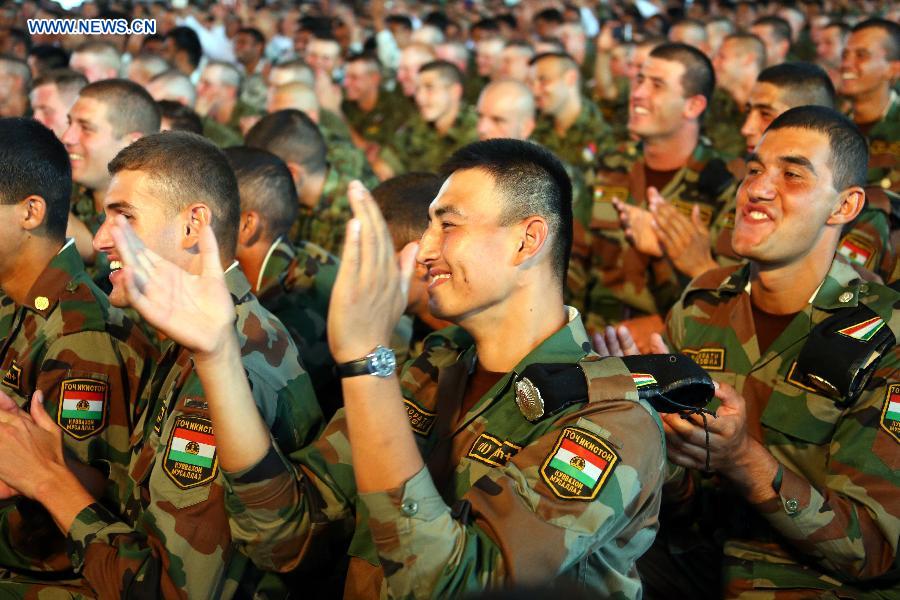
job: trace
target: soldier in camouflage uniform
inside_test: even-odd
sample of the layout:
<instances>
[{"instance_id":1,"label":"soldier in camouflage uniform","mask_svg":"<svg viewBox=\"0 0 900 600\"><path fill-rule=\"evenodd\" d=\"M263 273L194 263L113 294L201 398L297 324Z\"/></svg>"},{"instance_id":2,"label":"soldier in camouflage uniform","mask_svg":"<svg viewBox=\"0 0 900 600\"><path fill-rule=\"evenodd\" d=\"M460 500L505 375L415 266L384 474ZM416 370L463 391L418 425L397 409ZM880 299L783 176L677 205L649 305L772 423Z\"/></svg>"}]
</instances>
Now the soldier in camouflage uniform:
<instances>
[{"instance_id":1,"label":"soldier in camouflage uniform","mask_svg":"<svg viewBox=\"0 0 900 600\"><path fill-rule=\"evenodd\" d=\"M581 92L580 77L576 63L569 55L545 53L532 58L532 90L540 114L532 136L533 140L545 146L571 165L580 170L590 182L589 174L595 166L597 159L612 142L611 129L604 120L599 108Z\"/></svg>"},{"instance_id":2,"label":"soldier in camouflage uniform","mask_svg":"<svg viewBox=\"0 0 900 600\"><path fill-rule=\"evenodd\" d=\"M360 54L347 59L343 84L346 97L342 104L341 109L350 127L357 136L369 144L374 144L380 147L390 143L397 130L410 114L402 109L404 100L400 92L391 92L381 87L382 79L380 64L375 56L368 54Z\"/></svg>"},{"instance_id":3,"label":"soldier in camouflage uniform","mask_svg":"<svg viewBox=\"0 0 900 600\"><path fill-rule=\"evenodd\" d=\"M840 93L851 101L851 116L870 142L869 183L900 193L900 97L891 87L900 72L900 24L882 19L870 19L854 27L847 41L843 54Z\"/></svg>"},{"instance_id":4,"label":"soldier in camouflage uniform","mask_svg":"<svg viewBox=\"0 0 900 600\"><path fill-rule=\"evenodd\" d=\"M397 380L390 360L371 375L344 380L345 405L316 443L290 458L265 436L244 436L242 451L262 459L237 461L228 467L232 531L260 566L286 569L311 556L308 536L356 520L346 592L349 597L454 597L488 587L545 582L564 575L605 596L640 597L640 587L633 563L653 539L663 461L660 427L656 415L638 398L634 376L619 362L595 362L577 312L562 306L562 288L570 231L570 190L562 165L538 146L506 139L469 145L453 158L450 179L430 208L430 222L417 258L429 271L431 305L437 315L456 319L482 339L477 348L461 325L438 332L426 341L426 352L408 365ZM329 343L338 362L353 361L363 349L385 343L406 302L388 231L371 197L358 185L350 193L359 226L346 246L329 316ZM226 306L208 307L201 336L173 325L170 333L192 339L202 349L234 344L222 326L231 319ZM234 364L217 363L216 372L227 380L203 380L222 395L209 401L247 404L249 389ZM557 394L564 386L536 377L544 367L578 375L584 392L566 400ZM507 225L500 225L504 202L517 202L516 215ZM531 206L537 195L523 191L545 189L550 205ZM411 273L413 254L403 252L402 271ZM532 403L539 388L545 403ZM591 388L576 363L588 371ZM531 237L525 229L548 233Z\"/></svg>"},{"instance_id":5,"label":"soldier in camouflage uniform","mask_svg":"<svg viewBox=\"0 0 900 600\"><path fill-rule=\"evenodd\" d=\"M247 117L259 116L263 112L240 99L241 74L232 64L220 61L209 61L203 70L196 87L197 99L195 110L203 118L209 118L226 127L238 136L242 135L241 120Z\"/></svg>"},{"instance_id":6,"label":"soldier in camouflage uniform","mask_svg":"<svg viewBox=\"0 0 900 600\"><path fill-rule=\"evenodd\" d=\"M422 66L418 73L416 95L419 114L411 117L393 139L390 145L381 151L380 158L389 167L394 175L409 171L435 172L443 161L456 150L477 139L476 127L477 117L472 107L462 104L462 75L457 67L449 62L438 60Z\"/></svg>"},{"instance_id":7,"label":"soldier in camouflage uniform","mask_svg":"<svg viewBox=\"0 0 900 600\"><path fill-rule=\"evenodd\" d=\"M851 123L833 110L819 107L794 108L775 120L760 143L739 192L734 247L751 262L708 272L693 281L669 316L666 330L673 349L689 354L719 382L717 419L709 419L708 438L701 421L666 417L668 459L684 468L716 471L703 485L676 469L671 477L673 499L694 499L697 509L720 515L710 502L731 514L727 519L700 520L707 543L724 540L723 595L728 598L773 598L824 597L883 598L896 589L900 516L895 495L900 482L897 460L900 435L900 319L898 291L862 279L836 252L842 228L862 208L866 163L865 142ZM691 542L677 520L664 513L659 544L682 546ZM679 589L686 577L664 577L659 597L698 597L699 591ZM645 581L654 581L664 562L654 548L641 568ZM691 553L675 559L675 569L700 567ZM783 156L794 156L797 162L783 162ZM715 569L707 559L701 569Z\"/></svg>"},{"instance_id":8,"label":"soldier in camouflage uniform","mask_svg":"<svg viewBox=\"0 0 900 600\"><path fill-rule=\"evenodd\" d=\"M342 245L346 223L350 218L350 211L346 196L347 185L354 179L369 181L360 170L361 165L353 163L352 157L333 165L328 162L325 142L315 123L305 114L296 110L283 110L266 116L247 133L247 146L269 151L285 162L291 171L298 194L299 216L291 231L290 238L295 245L301 242L311 242L332 253L338 253Z\"/></svg>"},{"instance_id":9,"label":"soldier in camouflage uniform","mask_svg":"<svg viewBox=\"0 0 900 600\"><path fill-rule=\"evenodd\" d=\"M32 120L4 119L0 121L0 161L5 173L0 194L8 205L28 207L28 220L21 229L6 231L4 241L13 252L4 258L5 271L0 281L5 300L11 302L3 308L0 366L3 376L0 390L26 411L36 391L43 394L42 408L61 430L64 447L74 466L90 482L93 494L102 494L106 485L112 491L125 471L119 460L129 452L131 426L140 411L139 399L152 374L155 350L121 311L110 306L108 298L89 279L72 240L64 241L71 181L68 154L52 132ZM21 572L66 571L71 567L63 552L64 540L53 523L34 501L20 496L0 509L0 527L3 533L0 548L0 566L5 572L0 582L5 594L22 582ZM15 460L6 454L4 460Z\"/></svg>"},{"instance_id":10,"label":"soldier in camouflage uniform","mask_svg":"<svg viewBox=\"0 0 900 600\"><path fill-rule=\"evenodd\" d=\"M218 446L223 436L243 436L243 431L221 431L197 378L204 366L203 357L169 340L164 342L160 363L136 421L129 453L123 459L128 469L117 490L96 502L82 491L61 496L45 492L39 497L68 535L67 549L76 572L81 574L97 596L105 598L131 593L164 598L232 597L240 587L253 588L262 579L230 539ZM204 257L217 265L232 264L220 278L222 298L233 311L228 326L237 343L234 349L240 375L252 381L251 408L263 431L283 447L300 449L318 434L322 417L290 337L279 321L258 304L247 281L232 257L239 210L236 184L226 160L212 144L195 135L173 132L147 137L118 155L109 168L114 175L104 205L110 217L96 236L97 250L114 252L112 232L119 222L119 234L126 237L158 275L165 260L143 246L132 229L121 224L131 221L155 250L193 271L202 270L194 252L197 242L204 247L215 227L224 246ZM145 201L161 172L176 195L190 198L173 223L162 200ZM111 299L118 304L128 301L131 272L113 273ZM64 471L59 485L63 492L79 487ZM173 289L188 291L175 283L162 289L168 307ZM7 468L2 478L18 489L22 481L10 478ZM200 296L192 294L191 302L202 302ZM202 179L194 178L195 169L203 173ZM180 233L188 237L171 242ZM154 312L146 312L152 325Z\"/></svg>"},{"instance_id":11,"label":"soldier in camouflage uniform","mask_svg":"<svg viewBox=\"0 0 900 600\"><path fill-rule=\"evenodd\" d=\"M160 121L159 111L151 96L137 84L126 80L103 80L83 87L70 112L70 125L61 138L71 158L74 184L71 208L76 219L70 220L68 235L74 238L79 252L89 265L88 273L104 286L108 269L102 258L94 265L96 255L91 246L91 239L102 221L102 202L110 177L106 167L117 152L143 135L159 131Z\"/></svg>"},{"instance_id":12,"label":"soldier in camouflage uniform","mask_svg":"<svg viewBox=\"0 0 900 600\"><path fill-rule=\"evenodd\" d=\"M708 228L733 193L733 179L719 155L699 135L699 121L712 88L713 76L710 62L694 48L679 44L665 44L653 49L632 90L629 129L642 140L641 144L626 143L615 152L602 157L595 176L593 208L590 215L576 215L575 252L572 259L585 262L589 277L586 289L572 291L574 295L585 299L585 320L589 329L635 317L664 314L677 299L687 281L658 247L654 250L639 244L630 244L620 223L619 212L627 212L629 207L646 208L649 197L660 196L687 216L696 211L698 219ZM577 252L582 247L590 248L589 252Z\"/></svg>"}]
</instances>

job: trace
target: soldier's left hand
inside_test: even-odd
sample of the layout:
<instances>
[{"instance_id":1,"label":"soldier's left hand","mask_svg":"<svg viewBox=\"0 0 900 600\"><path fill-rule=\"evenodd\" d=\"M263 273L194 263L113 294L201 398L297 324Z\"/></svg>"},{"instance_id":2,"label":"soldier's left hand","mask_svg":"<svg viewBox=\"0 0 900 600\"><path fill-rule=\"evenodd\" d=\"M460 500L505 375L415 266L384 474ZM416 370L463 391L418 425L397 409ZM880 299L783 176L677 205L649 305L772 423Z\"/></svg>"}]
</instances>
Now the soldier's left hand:
<instances>
[{"instance_id":1,"label":"soldier's left hand","mask_svg":"<svg viewBox=\"0 0 900 600\"><path fill-rule=\"evenodd\" d=\"M691 217L687 217L669 203L661 199L650 204L650 209L654 216L654 227L663 250L677 270L693 278L718 266L712 258L710 242L710 232L701 218L698 203L693 206Z\"/></svg>"},{"instance_id":2,"label":"soldier's left hand","mask_svg":"<svg viewBox=\"0 0 900 600\"><path fill-rule=\"evenodd\" d=\"M359 181L353 181L348 188L348 197L354 216L348 223L346 237L339 270L332 293L329 307L327 327L329 346L337 363L363 358L378 345L388 346L395 326L407 305L407 296L411 277L415 267L415 260L418 244L408 244L401 254L399 264L395 256L393 242L384 219L369 191Z\"/></svg>"},{"instance_id":3,"label":"soldier's left hand","mask_svg":"<svg viewBox=\"0 0 900 600\"><path fill-rule=\"evenodd\" d=\"M32 397L30 414L20 410L3 410L0 419L0 453L4 458L0 463L0 479L8 489L0 489L0 492L18 492L30 498L36 498L37 492L52 474L52 467L66 468L62 442L62 431L47 413L43 404L43 394L38 391Z\"/></svg>"},{"instance_id":4,"label":"soldier's left hand","mask_svg":"<svg viewBox=\"0 0 900 600\"><path fill-rule=\"evenodd\" d=\"M642 354L632 337L628 327L621 325L616 327L608 326L602 330L594 334L593 339L595 352L601 356L607 357L612 356L620 357Z\"/></svg>"},{"instance_id":5,"label":"soldier's left hand","mask_svg":"<svg viewBox=\"0 0 900 600\"><path fill-rule=\"evenodd\" d=\"M727 476L733 470L745 466L753 441L747 430L746 401L730 384L717 384L715 395L721 402L721 406L716 410L715 417L707 417L709 436L709 470L719 472ZM666 437L668 458L675 464L694 469L705 470L707 457L706 435L701 415L695 415L685 418L677 414L662 414L662 418Z\"/></svg>"}]
</instances>

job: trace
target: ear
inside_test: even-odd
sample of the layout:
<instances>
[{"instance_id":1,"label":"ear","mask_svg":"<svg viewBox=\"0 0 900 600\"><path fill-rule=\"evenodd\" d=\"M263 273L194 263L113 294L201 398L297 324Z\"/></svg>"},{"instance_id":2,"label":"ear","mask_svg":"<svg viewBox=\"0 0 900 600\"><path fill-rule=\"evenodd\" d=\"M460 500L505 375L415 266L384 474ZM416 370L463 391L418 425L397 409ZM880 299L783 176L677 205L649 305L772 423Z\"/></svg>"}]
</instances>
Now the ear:
<instances>
[{"instance_id":1,"label":"ear","mask_svg":"<svg viewBox=\"0 0 900 600\"><path fill-rule=\"evenodd\" d=\"M305 169L297 163L292 161L288 161L286 165L291 173L294 183L298 193L302 187L302 184L305 177Z\"/></svg>"},{"instance_id":2,"label":"ear","mask_svg":"<svg viewBox=\"0 0 900 600\"><path fill-rule=\"evenodd\" d=\"M697 94L688 98L687 98L684 110L685 116L690 119L699 119L705 110L708 103L706 97L701 94Z\"/></svg>"},{"instance_id":3,"label":"ear","mask_svg":"<svg viewBox=\"0 0 900 600\"><path fill-rule=\"evenodd\" d=\"M523 121L522 130L523 139L529 139L535 128L536 124L534 117L529 117Z\"/></svg>"},{"instance_id":4,"label":"ear","mask_svg":"<svg viewBox=\"0 0 900 600\"><path fill-rule=\"evenodd\" d=\"M199 248L199 233L203 227L207 227L211 225L212 216L210 208L206 205L201 203L194 203L187 207L182 213L184 219L182 231L183 236L182 243L182 248L186 250Z\"/></svg>"},{"instance_id":5,"label":"ear","mask_svg":"<svg viewBox=\"0 0 900 600\"><path fill-rule=\"evenodd\" d=\"M838 200L826 224L831 225L843 225L854 220L863 208L865 204L865 193L862 187L857 186L853 186L840 193Z\"/></svg>"},{"instance_id":6,"label":"ear","mask_svg":"<svg viewBox=\"0 0 900 600\"><path fill-rule=\"evenodd\" d=\"M260 230L260 221L258 213L254 211L246 211L241 214L240 218L238 234L238 242L239 246L248 246L252 244L257 235Z\"/></svg>"},{"instance_id":7,"label":"ear","mask_svg":"<svg viewBox=\"0 0 900 600\"><path fill-rule=\"evenodd\" d=\"M520 226L521 235L518 240L519 247L516 255L514 259L514 265L518 266L529 261L539 254L546 244L549 236L549 228L546 220L542 217L534 215L527 218Z\"/></svg>"},{"instance_id":8,"label":"ear","mask_svg":"<svg viewBox=\"0 0 900 600\"><path fill-rule=\"evenodd\" d=\"M573 69L567 69L563 75L563 79L567 86L572 87L577 86L578 82L579 74L577 70Z\"/></svg>"},{"instance_id":9,"label":"ear","mask_svg":"<svg viewBox=\"0 0 900 600\"><path fill-rule=\"evenodd\" d=\"M22 200L18 205L22 208L17 211L17 216L20 220L22 228L28 231L33 231L45 224L47 212L47 204L43 197L36 195L30 195Z\"/></svg>"},{"instance_id":10,"label":"ear","mask_svg":"<svg viewBox=\"0 0 900 600\"><path fill-rule=\"evenodd\" d=\"M458 83L454 83L451 87L451 89L453 96L457 101L461 101L463 97L464 89L462 85Z\"/></svg>"}]
</instances>

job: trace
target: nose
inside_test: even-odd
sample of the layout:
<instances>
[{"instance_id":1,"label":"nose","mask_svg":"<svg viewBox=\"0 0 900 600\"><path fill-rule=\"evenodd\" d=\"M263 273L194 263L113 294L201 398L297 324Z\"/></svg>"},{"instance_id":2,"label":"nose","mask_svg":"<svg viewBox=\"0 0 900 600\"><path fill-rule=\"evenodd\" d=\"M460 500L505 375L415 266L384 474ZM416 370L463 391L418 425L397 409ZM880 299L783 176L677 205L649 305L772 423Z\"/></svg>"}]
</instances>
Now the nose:
<instances>
[{"instance_id":1,"label":"nose","mask_svg":"<svg viewBox=\"0 0 900 600\"><path fill-rule=\"evenodd\" d=\"M74 145L77 141L77 135L75 131L75 125L70 123L67 127L60 139L63 144L67 146Z\"/></svg>"},{"instance_id":2,"label":"nose","mask_svg":"<svg viewBox=\"0 0 900 600\"><path fill-rule=\"evenodd\" d=\"M107 218L103 222L94 236L92 240L92 246L96 252L109 252L114 246L114 242L110 233L111 219Z\"/></svg>"},{"instance_id":3,"label":"nose","mask_svg":"<svg viewBox=\"0 0 900 600\"><path fill-rule=\"evenodd\" d=\"M752 141L755 142L755 139L758 135L758 118L753 111L750 111L740 131L741 135L746 139L748 143Z\"/></svg>"},{"instance_id":4,"label":"nose","mask_svg":"<svg viewBox=\"0 0 900 600\"><path fill-rule=\"evenodd\" d=\"M419 248L416 257L416 262L427 267L429 263L435 261L439 255L439 240L440 234L436 231L434 226L430 224L423 234L419 242Z\"/></svg>"},{"instance_id":5,"label":"nose","mask_svg":"<svg viewBox=\"0 0 900 600\"><path fill-rule=\"evenodd\" d=\"M774 199L776 192L776 187L774 184L773 177L764 170L756 174L747 176L744 181L744 187L750 201L761 201Z\"/></svg>"}]
</instances>

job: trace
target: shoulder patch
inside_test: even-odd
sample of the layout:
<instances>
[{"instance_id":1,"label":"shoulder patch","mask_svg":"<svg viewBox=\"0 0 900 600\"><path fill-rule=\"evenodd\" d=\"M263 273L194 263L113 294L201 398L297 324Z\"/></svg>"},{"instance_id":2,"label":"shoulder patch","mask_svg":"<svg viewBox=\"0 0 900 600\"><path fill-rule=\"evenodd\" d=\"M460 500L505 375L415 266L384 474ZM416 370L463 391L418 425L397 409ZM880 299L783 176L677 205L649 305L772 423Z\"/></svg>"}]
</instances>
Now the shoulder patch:
<instances>
[{"instance_id":1,"label":"shoulder patch","mask_svg":"<svg viewBox=\"0 0 900 600\"><path fill-rule=\"evenodd\" d=\"M610 203L613 199L617 199L622 202L628 201L629 193L628 188L621 186L608 186L598 185L594 187L593 200L595 202L603 202Z\"/></svg>"},{"instance_id":2,"label":"shoulder patch","mask_svg":"<svg viewBox=\"0 0 900 600\"><path fill-rule=\"evenodd\" d=\"M868 241L858 236L850 234L841 241L836 252L852 263L867 268L871 268L871 262L876 253L874 246Z\"/></svg>"},{"instance_id":3,"label":"shoulder patch","mask_svg":"<svg viewBox=\"0 0 900 600\"><path fill-rule=\"evenodd\" d=\"M424 409L408 399L403 399L411 427L413 431L421 435L428 435L433 427L436 417L436 413Z\"/></svg>"},{"instance_id":4,"label":"shoulder patch","mask_svg":"<svg viewBox=\"0 0 900 600\"><path fill-rule=\"evenodd\" d=\"M96 434L103 430L107 422L108 410L108 383L99 379L89 378L72 378L63 380L61 384L57 415L57 422L64 431L75 439L83 440Z\"/></svg>"},{"instance_id":5,"label":"shoulder patch","mask_svg":"<svg viewBox=\"0 0 900 600\"><path fill-rule=\"evenodd\" d=\"M181 489L189 489L206 484L214 480L218 472L218 464L214 432L210 419L192 415L180 415L175 418L167 447L164 463L164 470L171 480Z\"/></svg>"},{"instance_id":6,"label":"shoulder patch","mask_svg":"<svg viewBox=\"0 0 900 600\"><path fill-rule=\"evenodd\" d=\"M17 391L21 391L21 381L22 369L14 360L8 371L4 375L2 380L5 385Z\"/></svg>"},{"instance_id":7,"label":"shoulder patch","mask_svg":"<svg viewBox=\"0 0 900 600\"><path fill-rule=\"evenodd\" d=\"M632 378L635 384L636 388L640 388L653 385L657 385L658 383L654 376L652 374L644 373L632 373Z\"/></svg>"},{"instance_id":8,"label":"shoulder patch","mask_svg":"<svg viewBox=\"0 0 900 600\"><path fill-rule=\"evenodd\" d=\"M725 354L725 348L701 348L699 349L682 349L681 352L690 358L705 370L720 371L724 370Z\"/></svg>"},{"instance_id":9,"label":"shoulder patch","mask_svg":"<svg viewBox=\"0 0 900 600\"><path fill-rule=\"evenodd\" d=\"M487 433L482 433L475 441L466 456L493 467L502 467L516 454L522 449L522 446L518 445L507 440L503 441Z\"/></svg>"},{"instance_id":10,"label":"shoulder patch","mask_svg":"<svg viewBox=\"0 0 900 600\"><path fill-rule=\"evenodd\" d=\"M885 400L880 423L882 428L893 437L894 441L900 443L900 384L890 384L887 389Z\"/></svg>"},{"instance_id":11,"label":"shoulder patch","mask_svg":"<svg viewBox=\"0 0 900 600\"><path fill-rule=\"evenodd\" d=\"M540 470L541 478L559 499L590 501L595 499L619 461L619 457L607 443L592 433L580 428L566 427L562 431L556 443L544 462Z\"/></svg>"},{"instance_id":12,"label":"shoulder patch","mask_svg":"<svg viewBox=\"0 0 900 600\"><path fill-rule=\"evenodd\" d=\"M844 336L861 341L866 342L872 339L879 330L885 325L885 321L879 317L874 317L869 319L842 329L838 330L837 333Z\"/></svg>"}]
</instances>

